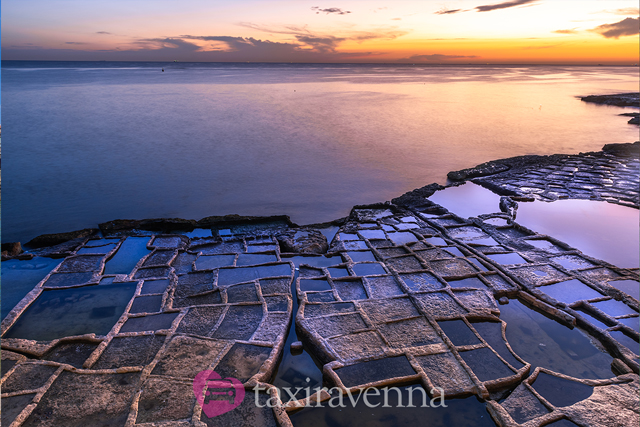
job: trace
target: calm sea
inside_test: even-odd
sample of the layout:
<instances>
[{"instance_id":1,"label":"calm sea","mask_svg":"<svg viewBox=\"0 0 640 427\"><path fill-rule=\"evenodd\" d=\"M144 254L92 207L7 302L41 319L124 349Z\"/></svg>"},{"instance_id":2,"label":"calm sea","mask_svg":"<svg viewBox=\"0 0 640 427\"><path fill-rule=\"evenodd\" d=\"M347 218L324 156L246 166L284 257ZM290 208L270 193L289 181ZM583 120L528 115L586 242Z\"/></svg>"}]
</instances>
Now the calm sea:
<instances>
[{"instance_id":1,"label":"calm sea","mask_svg":"<svg viewBox=\"0 0 640 427\"><path fill-rule=\"evenodd\" d=\"M289 214L298 224L328 221L346 215L352 205L384 201L431 182L445 183L447 171L469 167L489 160L525 154L573 153L598 150L605 144L638 140L638 127L626 124L627 118L618 116L625 109L583 103L577 96L637 91L638 67L494 66L453 66L341 65L66 62L2 62L3 186L2 241L25 241L39 234L75 230L118 218L179 217L197 219L207 216L233 213L251 215Z\"/></svg>"}]
</instances>

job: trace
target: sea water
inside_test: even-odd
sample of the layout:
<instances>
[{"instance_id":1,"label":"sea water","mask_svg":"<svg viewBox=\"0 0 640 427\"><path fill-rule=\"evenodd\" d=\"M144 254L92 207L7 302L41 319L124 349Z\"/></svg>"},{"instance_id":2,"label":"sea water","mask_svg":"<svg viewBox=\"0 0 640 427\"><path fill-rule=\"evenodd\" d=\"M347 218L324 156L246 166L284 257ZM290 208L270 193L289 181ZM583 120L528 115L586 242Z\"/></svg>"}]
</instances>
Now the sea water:
<instances>
[{"instance_id":1,"label":"sea water","mask_svg":"<svg viewBox=\"0 0 640 427\"><path fill-rule=\"evenodd\" d=\"M26 241L37 235L93 227L98 223L118 218L182 217L191 219L234 213L248 215L288 214L299 224L317 223L345 216L353 205L384 201L433 182L445 183L447 171L471 167L489 160L525 154L574 153L599 150L604 144L636 141L638 129L618 114L635 109L590 104L580 101L578 96L637 91L638 67L337 65L323 64L243 64L2 61L2 91L4 136L3 241Z\"/></svg>"}]
</instances>

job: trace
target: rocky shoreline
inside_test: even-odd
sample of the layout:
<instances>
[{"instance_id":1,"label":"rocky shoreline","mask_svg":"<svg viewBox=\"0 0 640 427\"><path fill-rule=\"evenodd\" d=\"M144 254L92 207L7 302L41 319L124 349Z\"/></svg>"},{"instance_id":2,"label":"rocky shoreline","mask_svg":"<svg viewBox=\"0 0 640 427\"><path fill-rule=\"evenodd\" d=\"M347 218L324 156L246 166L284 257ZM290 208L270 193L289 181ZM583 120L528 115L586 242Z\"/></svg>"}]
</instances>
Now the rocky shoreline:
<instances>
[{"instance_id":1,"label":"rocky shoreline","mask_svg":"<svg viewBox=\"0 0 640 427\"><path fill-rule=\"evenodd\" d=\"M358 413L325 408L339 396L412 384L431 399L449 401L454 409L433 408L419 416L448 424L504 427L637 426L640 421L638 395L640 364L639 269L616 266L587 255L555 237L521 226L514 215L520 201L580 199L603 201L635 209L640 208L640 142L605 145L602 151L573 155L523 156L497 160L448 174L450 188L472 181L502 196L492 211L468 219L428 199L445 186L430 184L383 203L353 207L348 217L327 223L299 226L286 216L256 217L229 215L192 220L176 218L108 221L94 228L39 236L26 243L3 243L2 370L2 424L14 427L103 425L196 427L238 425L269 426L316 425L319 420L346 425L375 410L358 406ZM234 381L248 395L232 410L211 418L196 380L207 370ZM637 93L582 99L612 105L638 101ZM281 386L318 388L306 396L282 394ZM385 414L402 424L403 410Z\"/></svg>"},{"instance_id":2,"label":"rocky shoreline","mask_svg":"<svg viewBox=\"0 0 640 427\"><path fill-rule=\"evenodd\" d=\"M21 253L20 245L3 246L3 261L38 266L45 256L59 260L1 321L3 425L77 425L104 420L116 425L163 425L186 426L228 425L250 419L253 425L302 425L317 409L305 406L329 401L333 396L325 391L297 400L284 399L271 382L284 352L299 353L302 349L319 361L325 381L345 393L410 383L423 387L431 396L460 399L473 394L482 400L494 423L500 426L541 426L564 418L583 426L629 426L638 424L638 299L617 287L639 281L637 268L625 269L590 257L563 242L519 225L508 211L521 200L596 199L638 209L639 143L606 145L601 152L573 155L527 156L499 160L448 174L454 186L470 180L504 195L499 211L465 219L427 199L443 186L432 184L385 203L354 207L348 217L327 224L299 227L286 216L266 217L218 216L197 221L173 218L111 221L92 229L40 236L25 244L29 252ZM528 350L513 334L516 322L508 313L517 308L568 330L596 359L583 359L572 349L555 348L553 357ZM234 410L212 419L205 415L192 390L192 378L206 368L239 380L251 398ZM534 345L559 346L540 329ZM293 323L299 339L290 349L284 345ZM328 241L321 231L330 226L338 231ZM563 398L553 391L553 386L572 391ZM253 388L263 389L255 397L264 407L253 405ZM49 313L45 325L39 313ZM294 298L300 304L294 316Z\"/></svg>"}]
</instances>

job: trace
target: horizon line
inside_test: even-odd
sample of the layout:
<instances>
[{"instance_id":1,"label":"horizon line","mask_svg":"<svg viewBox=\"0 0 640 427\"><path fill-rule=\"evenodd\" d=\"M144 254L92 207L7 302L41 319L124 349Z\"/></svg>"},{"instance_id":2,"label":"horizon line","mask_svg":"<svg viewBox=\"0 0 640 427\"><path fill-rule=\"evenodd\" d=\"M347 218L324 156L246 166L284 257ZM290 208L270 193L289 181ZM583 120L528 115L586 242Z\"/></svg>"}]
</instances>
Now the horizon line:
<instances>
[{"instance_id":1,"label":"horizon line","mask_svg":"<svg viewBox=\"0 0 640 427\"><path fill-rule=\"evenodd\" d=\"M479 62L457 63L431 63L409 62L314 62L252 61L182 61L168 60L164 61L132 60L74 60L52 59L6 59L2 58L0 62L87 62L98 63L105 62L144 63L158 63L181 64L189 63L206 64L285 64L308 65L399 65L422 66L467 66L472 65L476 66L481 65L522 66L626 66L638 67L638 62L630 63L600 62Z\"/></svg>"}]
</instances>

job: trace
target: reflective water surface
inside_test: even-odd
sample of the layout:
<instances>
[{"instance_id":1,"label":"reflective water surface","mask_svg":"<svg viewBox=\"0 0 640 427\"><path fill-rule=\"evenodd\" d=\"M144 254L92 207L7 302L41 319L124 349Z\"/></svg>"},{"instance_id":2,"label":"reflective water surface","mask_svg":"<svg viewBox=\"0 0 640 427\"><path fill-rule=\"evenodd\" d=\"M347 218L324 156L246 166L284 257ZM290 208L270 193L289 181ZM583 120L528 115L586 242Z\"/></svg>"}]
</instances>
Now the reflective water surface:
<instances>
[{"instance_id":1,"label":"reflective water surface","mask_svg":"<svg viewBox=\"0 0 640 427\"><path fill-rule=\"evenodd\" d=\"M2 62L3 143L3 241L24 241L40 234L79 229L117 218L181 217L198 219L207 216L233 213L253 215L289 214L299 224L322 222L345 216L353 205L383 201L432 182L444 183L448 171L470 167L489 160L525 154L575 153L600 149L606 143L636 141L638 129L617 115L625 109L584 103L576 96L637 90L637 67L604 67L523 66L513 67L477 66L446 67L358 65L85 63Z\"/></svg>"}]
</instances>

